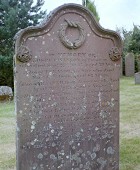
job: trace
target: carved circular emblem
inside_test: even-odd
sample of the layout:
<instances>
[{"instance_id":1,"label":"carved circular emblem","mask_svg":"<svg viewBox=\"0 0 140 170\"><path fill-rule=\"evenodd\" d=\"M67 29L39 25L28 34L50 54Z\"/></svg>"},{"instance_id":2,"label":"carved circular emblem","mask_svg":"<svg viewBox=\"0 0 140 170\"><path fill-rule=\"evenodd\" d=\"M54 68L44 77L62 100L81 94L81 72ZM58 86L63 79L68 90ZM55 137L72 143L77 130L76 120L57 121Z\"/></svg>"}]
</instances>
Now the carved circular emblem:
<instances>
[{"instance_id":1,"label":"carved circular emblem","mask_svg":"<svg viewBox=\"0 0 140 170\"><path fill-rule=\"evenodd\" d=\"M116 47L112 47L112 48L109 52L109 56L112 61L116 61L120 59L121 58L121 54L118 48Z\"/></svg>"},{"instance_id":2,"label":"carved circular emblem","mask_svg":"<svg viewBox=\"0 0 140 170\"><path fill-rule=\"evenodd\" d=\"M86 37L86 34L80 23L78 22L68 21L70 20L65 19L66 22L63 24L61 29L59 33L59 36L60 40L64 45L65 46L68 48L73 49L79 48L84 42ZM66 29L69 27L73 27L78 29L79 31L79 38L72 42L70 41L66 35Z\"/></svg>"},{"instance_id":3,"label":"carved circular emblem","mask_svg":"<svg viewBox=\"0 0 140 170\"><path fill-rule=\"evenodd\" d=\"M29 62L27 61L31 60L32 56L30 51L28 47L24 46L20 46L17 53L16 58L21 62Z\"/></svg>"}]
</instances>

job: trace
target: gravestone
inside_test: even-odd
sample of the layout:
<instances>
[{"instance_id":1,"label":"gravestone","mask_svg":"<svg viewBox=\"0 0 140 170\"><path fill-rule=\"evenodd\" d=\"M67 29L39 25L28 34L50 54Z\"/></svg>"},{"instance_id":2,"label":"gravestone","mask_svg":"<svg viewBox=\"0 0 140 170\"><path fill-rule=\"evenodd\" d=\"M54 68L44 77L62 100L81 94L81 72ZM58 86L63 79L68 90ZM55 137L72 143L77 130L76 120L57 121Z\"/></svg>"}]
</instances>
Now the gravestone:
<instances>
[{"instance_id":1,"label":"gravestone","mask_svg":"<svg viewBox=\"0 0 140 170\"><path fill-rule=\"evenodd\" d=\"M120 71L120 77L124 76L123 75L123 58L121 58Z\"/></svg>"},{"instance_id":2,"label":"gravestone","mask_svg":"<svg viewBox=\"0 0 140 170\"><path fill-rule=\"evenodd\" d=\"M140 72L136 72L138 73L135 73L135 84L140 84Z\"/></svg>"},{"instance_id":3,"label":"gravestone","mask_svg":"<svg viewBox=\"0 0 140 170\"><path fill-rule=\"evenodd\" d=\"M137 62L138 72L140 72L140 56L137 56Z\"/></svg>"},{"instance_id":4,"label":"gravestone","mask_svg":"<svg viewBox=\"0 0 140 170\"><path fill-rule=\"evenodd\" d=\"M13 99L13 95L12 88L7 86L0 86L0 101L3 102L9 101Z\"/></svg>"},{"instance_id":5,"label":"gravestone","mask_svg":"<svg viewBox=\"0 0 140 170\"><path fill-rule=\"evenodd\" d=\"M135 67L134 60L135 60L134 55L133 53L128 53L125 58L125 75L129 77L134 76L135 71Z\"/></svg>"},{"instance_id":6,"label":"gravestone","mask_svg":"<svg viewBox=\"0 0 140 170\"><path fill-rule=\"evenodd\" d=\"M27 28L19 32L16 37L15 56L15 80L17 123L17 170L83 170L114 170L119 170L119 87L121 47L121 40L118 34L112 31L103 29L95 20L91 13L87 9L82 6L73 4L64 5L53 11L52 15L47 18L40 26Z\"/></svg>"}]
</instances>

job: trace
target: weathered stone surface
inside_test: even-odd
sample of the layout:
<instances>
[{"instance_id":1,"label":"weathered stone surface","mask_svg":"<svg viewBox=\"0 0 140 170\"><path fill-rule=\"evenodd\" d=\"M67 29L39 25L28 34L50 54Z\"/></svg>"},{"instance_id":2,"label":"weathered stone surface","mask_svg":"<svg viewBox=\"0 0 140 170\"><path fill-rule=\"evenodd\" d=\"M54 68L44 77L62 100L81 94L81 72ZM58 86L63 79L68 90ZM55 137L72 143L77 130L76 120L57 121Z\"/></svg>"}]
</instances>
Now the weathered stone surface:
<instances>
[{"instance_id":1,"label":"weathered stone surface","mask_svg":"<svg viewBox=\"0 0 140 170\"><path fill-rule=\"evenodd\" d=\"M16 99L17 121L17 170L70 170L114 170L119 170L119 84L120 70L121 44L121 39L115 32L105 30L99 26L89 11L83 7L78 5L71 4L62 6L53 12L52 16L46 21L44 21L43 26L28 28L19 33L16 42L16 52L15 57L16 66L15 71Z\"/></svg>"},{"instance_id":2,"label":"weathered stone surface","mask_svg":"<svg viewBox=\"0 0 140 170\"><path fill-rule=\"evenodd\" d=\"M135 70L135 66L134 61L135 57L134 59L134 54L132 53L128 53L125 58L125 75L129 77L134 76Z\"/></svg>"},{"instance_id":3,"label":"weathered stone surface","mask_svg":"<svg viewBox=\"0 0 140 170\"><path fill-rule=\"evenodd\" d=\"M138 71L139 73L140 71L140 56L138 56L137 59Z\"/></svg>"},{"instance_id":4,"label":"weathered stone surface","mask_svg":"<svg viewBox=\"0 0 140 170\"><path fill-rule=\"evenodd\" d=\"M136 72L138 73L135 73L135 84L140 84L140 72Z\"/></svg>"},{"instance_id":5,"label":"weathered stone surface","mask_svg":"<svg viewBox=\"0 0 140 170\"><path fill-rule=\"evenodd\" d=\"M123 58L121 58L121 62L120 69L120 77L124 76L123 75Z\"/></svg>"},{"instance_id":6,"label":"weathered stone surface","mask_svg":"<svg viewBox=\"0 0 140 170\"><path fill-rule=\"evenodd\" d=\"M7 101L12 100L13 96L12 88L7 86L0 86L0 101Z\"/></svg>"}]
</instances>

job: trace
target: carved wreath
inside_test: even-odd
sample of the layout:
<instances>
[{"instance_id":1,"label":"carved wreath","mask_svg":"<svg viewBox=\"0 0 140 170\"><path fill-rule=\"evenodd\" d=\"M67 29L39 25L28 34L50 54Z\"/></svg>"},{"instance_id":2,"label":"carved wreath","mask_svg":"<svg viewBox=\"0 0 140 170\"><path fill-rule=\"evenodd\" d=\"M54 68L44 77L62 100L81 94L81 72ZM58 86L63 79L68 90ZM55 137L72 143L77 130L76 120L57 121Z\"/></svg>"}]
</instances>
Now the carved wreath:
<instances>
[{"instance_id":1,"label":"carved wreath","mask_svg":"<svg viewBox=\"0 0 140 170\"><path fill-rule=\"evenodd\" d=\"M109 52L109 56L112 61L116 61L120 59L121 58L121 54L118 48L116 47L112 47L112 48Z\"/></svg>"},{"instance_id":2,"label":"carved wreath","mask_svg":"<svg viewBox=\"0 0 140 170\"><path fill-rule=\"evenodd\" d=\"M20 46L19 48L16 56L19 61L22 62L28 62L32 57L31 53L28 47L24 46Z\"/></svg>"},{"instance_id":3,"label":"carved wreath","mask_svg":"<svg viewBox=\"0 0 140 170\"><path fill-rule=\"evenodd\" d=\"M63 24L61 30L59 32L59 36L60 40L64 45L65 46L68 48L73 49L79 48L84 42L86 37L86 34L80 23L78 22L68 21L70 20L65 19L66 22ZM66 35L66 30L69 26L70 27L78 28L79 32L79 34L80 34L78 39L77 39L73 42L72 43Z\"/></svg>"}]
</instances>

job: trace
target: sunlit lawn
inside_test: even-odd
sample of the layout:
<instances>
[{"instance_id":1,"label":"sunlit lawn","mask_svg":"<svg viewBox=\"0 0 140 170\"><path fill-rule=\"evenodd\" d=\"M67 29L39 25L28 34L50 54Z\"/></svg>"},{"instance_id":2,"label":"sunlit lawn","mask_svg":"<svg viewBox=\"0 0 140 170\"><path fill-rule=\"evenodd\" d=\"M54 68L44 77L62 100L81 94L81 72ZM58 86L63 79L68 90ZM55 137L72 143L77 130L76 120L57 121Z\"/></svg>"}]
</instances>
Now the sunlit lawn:
<instances>
[{"instance_id":1,"label":"sunlit lawn","mask_svg":"<svg viewBox=\"0 0 140 170\"><path fill-rule=\"evenodd\" d=\"M0 170L12 170L16 169L15 166L15 119L14 108L14 104L13 102L11 103L0 103Z\"/></svg>"},{"instance_id":2,"label":"sunlit lawn","mask_svg":"<svg viewBox=\"0 0 140 170\"><path fill-rule=\"evenodd\" d=\"M134 78L123 78L121 79L120 88L120 141L120 170L140 170L140 85L135 85L134 82ZM16 159L15 158L15 124L14 103L12 102L10 103L0 103L0 170L15 170Z\"/></svg>"},{"instance_id":3,"label":"sunlit lawn","mask_svg":"<svg viewBox=\"0 0 140 170\"><path fill-rule=\"evenodd\" d=\"M134 82L134 78L126 78L126 77L121 79L120 88L120 133L120 164L121 170L140 170L140 85L135 85Z\"/></svg>"}]
</instances>

